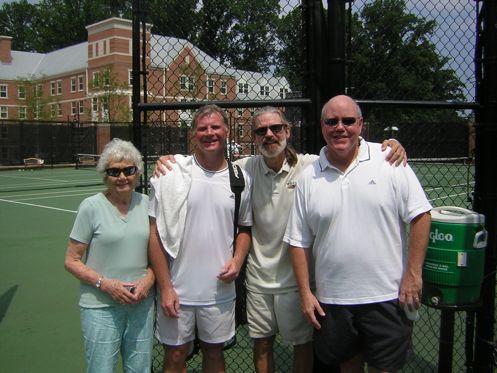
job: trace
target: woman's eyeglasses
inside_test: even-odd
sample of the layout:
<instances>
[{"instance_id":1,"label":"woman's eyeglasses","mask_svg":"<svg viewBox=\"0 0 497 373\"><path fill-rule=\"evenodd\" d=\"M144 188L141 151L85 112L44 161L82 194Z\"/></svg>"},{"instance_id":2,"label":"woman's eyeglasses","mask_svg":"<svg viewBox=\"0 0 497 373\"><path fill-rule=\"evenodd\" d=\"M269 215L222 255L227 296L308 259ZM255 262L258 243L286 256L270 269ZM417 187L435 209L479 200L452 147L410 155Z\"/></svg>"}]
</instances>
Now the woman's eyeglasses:
<instances>
[{"instance_id":1,"label":"woman's eyeglasses","mask_svg":"<svg viewBox=\"0 0 497 373\"><path fill-rule=\"evenodd\" d=\"M342 126L350 126L357 122L357 118L353 117L345 117L340 119L336 118L328 118L323 121L325 125L331 126L335 126L339 124L340 122L344 125Z\"/></svg>"},{"instance_id":2,"label":"woman's eyeglasses","mask_svg":"<svg viewBox=\"0 0 497 373\"><path fill-rule=\"evenodd\" d=\"M267 132L268 129L270 129L273 134L277 134L281 132L287 125L285 124L275 124L271 125L263 127L259 127L253 130L254 133L259 136L265 136Z\"/></svg>"},{"instance_id":3,"label":"woman's eyeglasses","mask_svg":"<svg viewBox=\"0 0 497 373\"><path fill-rule=\"evenodd\" d=\"M137 167L135 166L127 166L129 167L119 168L114 167L106 169L105 171L108 176L117 177L119 177L122 172L125 176L130 176L135 174L137 171Z\"/></svg>"}]
</instances>

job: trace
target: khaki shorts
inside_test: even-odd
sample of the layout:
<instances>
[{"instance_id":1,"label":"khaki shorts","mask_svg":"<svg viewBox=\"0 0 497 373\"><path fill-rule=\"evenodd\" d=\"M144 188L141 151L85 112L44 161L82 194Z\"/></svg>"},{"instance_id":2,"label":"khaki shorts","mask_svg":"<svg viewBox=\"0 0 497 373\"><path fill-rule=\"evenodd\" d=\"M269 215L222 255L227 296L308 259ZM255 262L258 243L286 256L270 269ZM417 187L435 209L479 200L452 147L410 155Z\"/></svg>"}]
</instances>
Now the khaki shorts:
<instances>
[{"instance_id":1,"label":"khaki shorts","mask_svg":"<svg viewBox=\"0 0 497 373\"><path fill-rule=\"evenodd\" d=\"M161 306L157 307L156 337L160 343L171 346L179 346L194 340L196 329L200 340L207 343L223 343L231 339L235 334L235 301L207 306L190 306L180 305L180 318L171 318L166 316L163 312Z\"/></svg>"},{"instance_id":2,"label":"khaki shorts","mask_svg":"<svg viewBox=\"0 0 497 373\"><path fill-rule=\"evenodd\" d=\"M301 310L299 292L297 291L280 294L264 294L247 291L247 317L250 337L255 338L263 338L273 336L279 332L282 338L283 342L293 345L300 345L312 341L313 328L307 321Z\"/></svg>"}]
</instances>

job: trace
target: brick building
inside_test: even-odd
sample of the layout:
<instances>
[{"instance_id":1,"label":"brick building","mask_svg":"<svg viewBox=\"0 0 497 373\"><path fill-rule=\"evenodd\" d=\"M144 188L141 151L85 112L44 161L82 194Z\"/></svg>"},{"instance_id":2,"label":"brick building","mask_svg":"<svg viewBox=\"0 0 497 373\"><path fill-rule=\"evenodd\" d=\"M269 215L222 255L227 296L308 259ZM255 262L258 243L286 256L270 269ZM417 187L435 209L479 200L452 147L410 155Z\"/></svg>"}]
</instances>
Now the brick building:
<instances>
[{"instance_id":1,"label":"brick building","mask_svg":"<svg viewBox=\"0 0 497 373\"><path fill-rule=\"evenodd\" d=\"M126 122L131 120L132 21L118 18L111 18L88 26L88 41L44 54L11 50L12 36L0 36L0 120L45 120L62 122ZM152 34L149 25L146 31L147 45L147 63L150 67L147 82L149 101L161 102L199 100L270 99L284 98L290 89L285 78L279 78L272 75L233 69L223 65L186 40ZM178 111L166 120L188 123L192 113ZM237 115L244 117L244 113L239 111Z\"/></svg>"}]
</instances>

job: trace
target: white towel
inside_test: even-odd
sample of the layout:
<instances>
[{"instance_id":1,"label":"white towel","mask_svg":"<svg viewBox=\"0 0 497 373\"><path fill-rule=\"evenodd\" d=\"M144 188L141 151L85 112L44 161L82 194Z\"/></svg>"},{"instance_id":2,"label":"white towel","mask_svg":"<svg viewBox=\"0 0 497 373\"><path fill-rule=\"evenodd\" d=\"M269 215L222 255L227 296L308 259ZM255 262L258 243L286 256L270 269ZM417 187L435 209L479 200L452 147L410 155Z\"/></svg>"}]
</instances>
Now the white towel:
<instances>
[{"instance_id":1,"label":"white towel","mask_svg":"<svg viewBox=\"0 0 497 373\"><path fill-rule=\"evenodd\" d=\"M176 258L180 247L186 218L187 206L187 199L191 184L192 164L193 156L174 155L176 162L172 165L173 170L158 178L152 177L150 181L153 187L157 201L156 220L157 229L164 248L172 258Z\"/></svg>"}]
</instances>

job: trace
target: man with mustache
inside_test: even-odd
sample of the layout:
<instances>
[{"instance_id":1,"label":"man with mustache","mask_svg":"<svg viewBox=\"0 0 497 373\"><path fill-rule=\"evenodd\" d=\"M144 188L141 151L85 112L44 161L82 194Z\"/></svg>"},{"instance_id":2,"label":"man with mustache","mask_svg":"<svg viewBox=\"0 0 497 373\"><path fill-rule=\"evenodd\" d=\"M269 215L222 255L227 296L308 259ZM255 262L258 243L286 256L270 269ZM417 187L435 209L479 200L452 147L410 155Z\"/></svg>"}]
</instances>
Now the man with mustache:
<instances>
[{"instance_id":1,"label":"man with mustache","mask_svg":"<svg viewBox=\"0 0 497 373\"><path fill-rule=\"evenodd\" d=\"M241 159L236 162L251 176L253 183L252 200L253 214L252 237L252 247L247 258L246 276L247 296L247 315L249 334L254 339L254 365L257 373L271 373L275 371L273 347L276 334L280 333L283 341L293 346L293 373L308 373L312 370L313 358L312 341L313 329L300 310L299 294L286 244L282 240L293 201L293 194L298 178L304 169L319 157L315 155L297 154L288 144L291 134L291 126L281 110L273 107L263 107L253 115L252 122L255 143L261 155ZM396 140L384 142L392 147L387 160L398 165L406 159L404 149ZM173 161L170 156L162 157L155 171L163 170L162 163L167 167L167 160Z\"/></svg>"}]
</instances>

